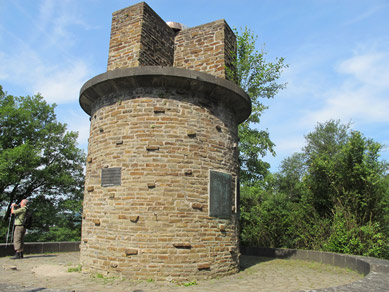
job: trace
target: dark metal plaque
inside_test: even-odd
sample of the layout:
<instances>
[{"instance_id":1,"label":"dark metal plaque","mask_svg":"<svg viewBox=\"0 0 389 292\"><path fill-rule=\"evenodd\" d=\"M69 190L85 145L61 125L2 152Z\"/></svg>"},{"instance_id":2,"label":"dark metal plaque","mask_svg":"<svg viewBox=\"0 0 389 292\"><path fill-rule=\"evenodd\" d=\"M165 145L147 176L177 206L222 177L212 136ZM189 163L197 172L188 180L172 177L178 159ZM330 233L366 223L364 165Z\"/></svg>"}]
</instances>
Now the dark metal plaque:
<instances>
[{"instance_id":1,"label":"dark metal plaque","mask_svg":"<svg viewBox=\"0 0 389 292\"><path fill-rule=\"evenodd\" d=\"M210 202L209 211L211 217L215 217L228 219L231 215L232 203L232 176L228 174L220 172L214 171L210 171Z\"/></svg>"},{"instance_id":2,"label":"dark metal plaque","mask_svg":"<svg viewBox=\"0 0 389 292\"><path fill-rule=\"evenodd\" d=\"M104 168L102 169L101 182L101 186L108 186L121 185L121 168L119 167L115 168Z\"/></svg>"}]
</instances>

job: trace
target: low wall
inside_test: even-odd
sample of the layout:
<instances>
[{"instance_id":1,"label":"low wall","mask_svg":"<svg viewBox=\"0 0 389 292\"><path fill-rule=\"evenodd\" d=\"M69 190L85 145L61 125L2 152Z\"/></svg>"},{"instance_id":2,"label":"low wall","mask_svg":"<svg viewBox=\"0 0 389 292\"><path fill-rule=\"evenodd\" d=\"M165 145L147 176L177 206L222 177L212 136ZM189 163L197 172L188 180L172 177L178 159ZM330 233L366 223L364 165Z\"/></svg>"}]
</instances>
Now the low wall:
<instances>
[{"instance_id":1,"label":"low wall","mask_svg":"<svg viewBox=\"0 0 389 292\"><path fill-rule=\"evenodd\" d=\"M370 257L357 256L333 253L305 250L265 248L241 246L240 249L242 254L246 255L270 257L273 258L303 260L308 261L319 262L353 270L366 276L362 279L343 286L313 290L308 291L332 292L339 291L345 292L350 291L360 292L375 291L389 291L389 261ZM33 243L25 243L25 253L44 253L67 252L74 252L79 251L80 242L37 242ZM10 256L15 253L12 244L0 244L0 257Z\"/></svg>"},{"instance_id":2,"label":"low wall","mask_svg":"<svg viewBox=\"0 0 389 292\"><path fill-rule=\"evenodd\" d=\"M377 291L389 291L389 261L370 257L356 256L350 255L316 251L291 249L285 249L265 248L241 246L241 253L245 255L260 256L284 259L292 259L319 262L353 270L366 276L362 279L343 286L313 290L308 291L316 291L327 292L334 291L354 291L358 292Z\"/></svg>"},{"instance_id":3,"label":"low wall","mask_svg":"<svg viewBox=\"0 0 389 292\"><path fill-rule=\"evenodd\" d=\"M74 252L79 251L80 242L30 242L24 244L24 252L27 254L55 253L60 252ZM0 244L0 257L10 256L16 254L12 244Z\"/></svg>"}]
</instances>

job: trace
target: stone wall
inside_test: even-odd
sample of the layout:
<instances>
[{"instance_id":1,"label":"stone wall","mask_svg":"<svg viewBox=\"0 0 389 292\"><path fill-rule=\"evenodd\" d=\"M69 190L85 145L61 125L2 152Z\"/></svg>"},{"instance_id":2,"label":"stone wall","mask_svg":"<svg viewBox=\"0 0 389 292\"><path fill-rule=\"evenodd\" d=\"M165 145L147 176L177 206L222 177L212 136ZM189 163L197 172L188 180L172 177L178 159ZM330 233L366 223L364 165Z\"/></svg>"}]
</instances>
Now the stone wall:
<instances>
[{"instance_id":1,"label":"stone wall","mask_svg":"<svg viewBox=\"0 0 389 292\"><path fill-rule=\"evenodd\" d=\"M174 32L146 3L142 2L133 6L114 12L112 16L112 23L108 62L108 70L113 70L119 68L124 68L142 66L172 66L173 62L174 46Z\"/></svg>"},{"instance_id":2,"label":"stone wall","mask_svg":"<svg viewBox=\"0 0 389 292\"><path fill-rule=\"evenodd\" d=\"M236 40L234 34L228 25L224 20L220 20L180 31L176 34L146 3L142 2L133 6L114 12L112 18L111 36L110 41L108 64L108 70L113 70L119 68L126 68L142 66L171 66L204 72L222 78L227 78L225 67L233 68L232 63L233 58L232 52L236 51Z\"/></svg>"},{"instance_id":3,"label":"stone wall","mask_svg":"<svg viewBox=\"0 0 389 292\"><path fill-rule=\"evenodd\" d=\"M265 257L309 261L322 263L353 270L364 275L363 279L344 285L335 287L315 289L316 290L308 290L314 292L356 292L379 291L388 291L389 281L389 261L387 260L377 258L336 253L307 250L272 248L255 247L241 246L241 250L242 254L253 256L260 256Z\"/></svg>"},{"instance_id":4,"label":"stone wall","mask_svg":"<svg viewBox=\"0 0 389 292\"><path fill-rule=\"evenodd\" d=\"M83 87L80 94L80 105L91 117L83 211L82 238L80 249L83 269L104 274L121 275L131 279L189 281L196 279L213 278L236 273L239 269L238 220L236 211L238 207L238 177L237 125L250 115L251 105L248 95L235 84L225 79L225 66L231 65L230 50L235 48L235 37L224 20L213 22L177 33L169 27L144 2L113 13L110 48L107 72L89 80Z\"/></svg>"},{"instance_id":5,"label":"stone wall","mask_svg":"<svg viewBox=\"0 0 389 292\"><path fill-rule=\"evenodd\" d=\"M24 245L24 253L27 254L55 253L60 252L79 252L80 242L26 242ZM0 243L0 257L11 256L15 255L15 250L13 244L4 244Z\"/></svg>"},{"instance_id":6,"label":"stone wall","mask_svg":"<svg viewBox=\"0 0 389 292\"><path fill-rule=\"evenodd\" d=\"M232 31L224 20L219 20L214 22L198 26L181 31L175 39L174 66L208 73L221 78L226 78L226 66L232 67L232 57L231 52L236 50L236 43L235 36Z\"/></svg>"},{"instance_id":7,"label":"stone wall","mask_svg":"<svg viewBox=\"0 0 389 292\"><path fill-rule=\"evenodd\" d=\"M207 278L238 272L238 234L235 214L229 219L219 219L209 216L209 183L210 169L231 174L233 179L233 200L230 207L235 207L237 167L237 152L231 150L237 141L235 119L231 112L216 104L205 109L201 104L201 98L188 93L174 91L164 92L159 89L143 88L135 90L127 96L128 100L118 100L111 105L98 108L92 115L88 154L88 162L86 178L87 191L84 201L83 235L81 248L83 265L93 270L123 275L132 279L145 279L187 281L196 278ZM121 186L101 186L101 177L103 168L121 168ZM107 101L103 98L99 101L103 104Z\"/></svg>"}]
</instances>

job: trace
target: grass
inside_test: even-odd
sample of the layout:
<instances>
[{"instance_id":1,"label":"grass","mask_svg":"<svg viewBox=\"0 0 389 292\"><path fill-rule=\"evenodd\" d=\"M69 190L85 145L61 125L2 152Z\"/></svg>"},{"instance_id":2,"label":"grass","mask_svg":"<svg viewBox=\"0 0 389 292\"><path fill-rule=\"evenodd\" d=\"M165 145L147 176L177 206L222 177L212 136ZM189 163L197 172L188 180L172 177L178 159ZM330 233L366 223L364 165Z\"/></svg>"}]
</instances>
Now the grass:
<instances>
[{"instance_id":1,"label":"grass","mask_svg":"<svg viewBox=\"0 0 389 292\"><path fill-rule=\"evenodd\" d=\"M181 286L188 287L198 285L196 281L194 280L189 282L183 283L182 282Z\"/></svg>"},{"instance_id":2,"label":"grass","mask_svg":"<svg viewBox=\"0 0 389 292\"><path fill-rule=\"evenodd\" d=\"M100 273L98 273L91 277L93 277L94 278L103 280L104 284L110 283L114 282L114 281L119 279L119 277L107 277Z\"/></svg>"},{"instance_id":3,"label":"grass","mask_svg":"<svg viewBox=\"0 0 389 292\"><path fill-rule=\"evenodd\" d=\"M68 268L68 270L66 271L71 272L80 272L82 271L82 267L80 263L77 267L72 267Z\"/></svg>"}]
</instances>

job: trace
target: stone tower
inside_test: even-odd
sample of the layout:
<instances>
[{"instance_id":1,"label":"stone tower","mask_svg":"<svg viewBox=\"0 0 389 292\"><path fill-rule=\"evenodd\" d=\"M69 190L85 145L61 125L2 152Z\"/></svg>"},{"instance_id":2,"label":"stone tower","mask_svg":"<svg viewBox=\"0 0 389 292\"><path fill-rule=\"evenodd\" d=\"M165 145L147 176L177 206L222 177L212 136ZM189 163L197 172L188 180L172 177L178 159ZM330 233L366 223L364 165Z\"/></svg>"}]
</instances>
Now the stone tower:
<instances>
[{"instance_id":1,"label":"stone tower","mask_svg":"<svg viewBox=\"0 0 389 292\"><path fill-rule=\"evenodd\" d=\"M195 27L181 30L176 28L176 22L170 28L145 2L113 12L107 72L97 76L86 82L80 92L80 105L90 117L90 127L83 213L81 252L81 262L85 270L106 274L121 275L127 278L182 281L218 277L235 273L239 270L239 252L237 207L238 201L238 178L237 125L246 119L251 111L250 99L244 91L226 78L226 67L231 67L231 51L236 49L235 36L225 21L221 20Z\"/></svg>"}]
</instances>

